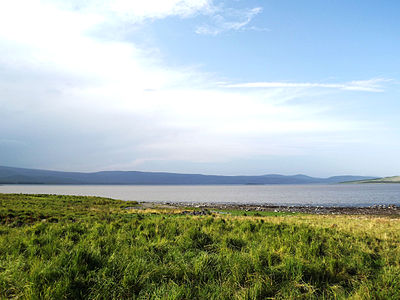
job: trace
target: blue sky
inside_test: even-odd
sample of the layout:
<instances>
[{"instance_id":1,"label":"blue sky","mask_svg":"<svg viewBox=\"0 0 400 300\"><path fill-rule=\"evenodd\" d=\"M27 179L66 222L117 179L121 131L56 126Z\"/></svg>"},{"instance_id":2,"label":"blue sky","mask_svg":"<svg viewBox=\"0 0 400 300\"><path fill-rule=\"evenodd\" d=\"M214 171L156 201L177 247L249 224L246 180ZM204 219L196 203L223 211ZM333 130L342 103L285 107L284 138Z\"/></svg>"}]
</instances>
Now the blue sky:
<instances>
[{"instance_id":1,"label":"blue sky","mask_svg":"<svg viewBox=\"0 0 400 300\"><path fill-rule=\"evenodd\" d=\"M80 1L16 0L1 2L0 7L0 165L79 171L114 170L134 170L221 174L265 174L270 173L293 174L302 173L317 176L348 174L382 176L400 174L400 162L397 158L400 147L399 92L400 66L399 1L247 1L169 0L160 1L96 0Z\"/></svg>"}]
</instances>

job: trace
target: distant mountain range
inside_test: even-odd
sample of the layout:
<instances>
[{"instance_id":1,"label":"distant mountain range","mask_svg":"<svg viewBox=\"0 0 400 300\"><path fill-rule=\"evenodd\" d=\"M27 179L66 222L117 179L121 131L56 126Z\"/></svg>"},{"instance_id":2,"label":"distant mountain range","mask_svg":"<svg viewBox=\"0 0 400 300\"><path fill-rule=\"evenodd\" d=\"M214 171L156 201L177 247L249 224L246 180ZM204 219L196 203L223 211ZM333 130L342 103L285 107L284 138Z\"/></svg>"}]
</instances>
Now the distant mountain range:
<instances>
[{"instance_id":1,"label":"distant mountain range","mask_svg":"<svg viewBox=\"0 0 400 300\"><path fill-rule=\"evenodd\" d=\"M172 185L178 185L225 184L246 184L250 185L267 184L328 184L349 181L366 180L375 178L376 177L356 176L337 176L326 178L319 178L302 175L293 175L289 176L274 174L254 176L228 176L172 173L158 172L120 171L104 171L91 173L54 171L34 169L19 168L0 166L0 184L115 184Z\"/></svg>"}]
</instances>

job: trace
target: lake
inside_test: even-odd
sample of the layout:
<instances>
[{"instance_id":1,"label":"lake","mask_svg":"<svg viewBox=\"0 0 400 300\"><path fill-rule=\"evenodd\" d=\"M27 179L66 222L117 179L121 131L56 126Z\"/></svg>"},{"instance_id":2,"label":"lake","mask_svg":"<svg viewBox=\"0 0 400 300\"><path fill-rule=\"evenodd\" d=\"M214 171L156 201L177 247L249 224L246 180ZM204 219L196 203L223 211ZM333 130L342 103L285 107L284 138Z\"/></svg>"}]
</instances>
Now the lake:
<instances>
[{"instance_id":1,"label":"lake","mask_svg":"<svg viewBox=\"0 0 400 300\"><path fill-rule=\"evenodd\" d=\"M200 203L222 203L288 205L335 206L368 206L376 204L393 204L400 205L400 184L334 184L330 185L0 185L0 193L34 193L80 195L100 196L117 199L154 202L177 202Z\"/></svg>"}]
</instances>

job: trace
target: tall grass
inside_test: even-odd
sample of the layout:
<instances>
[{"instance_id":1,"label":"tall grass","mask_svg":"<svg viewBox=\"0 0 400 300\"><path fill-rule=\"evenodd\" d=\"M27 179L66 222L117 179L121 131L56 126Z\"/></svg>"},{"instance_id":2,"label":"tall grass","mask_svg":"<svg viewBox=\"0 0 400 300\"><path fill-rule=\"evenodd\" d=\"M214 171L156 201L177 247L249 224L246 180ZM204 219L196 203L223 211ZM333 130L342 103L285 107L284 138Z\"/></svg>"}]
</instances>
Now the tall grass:
<instances>
[{"instance_id":1,"label":"tall grass","mask_svg":"<svg viewBox=\"0 0 400 300\"><path fill-rule=\"evenodd\" d=\"M311 225L296 221L296 217L281 217L278 222L272 218L213 216L196 217L167 214L148 214L124 210L124 205L131 205L108 199L74 197L11 195L0 195L1 202L0 251L0 297L5 298L57 299L296 299L339 299L351 297L365 299L400 299L400 256L397 237L382 239L371 234L351 233L338 227L317 226L318 219ZM29 211L32 218L22 218L22 211ZM42 214L42 205L47 219L36 217ZM14 219L9 217L10 209L14 212ZM52 201L52 206L43 205ZM52 217L58 220L49 222Z\"/></svg>"}]
</instances>

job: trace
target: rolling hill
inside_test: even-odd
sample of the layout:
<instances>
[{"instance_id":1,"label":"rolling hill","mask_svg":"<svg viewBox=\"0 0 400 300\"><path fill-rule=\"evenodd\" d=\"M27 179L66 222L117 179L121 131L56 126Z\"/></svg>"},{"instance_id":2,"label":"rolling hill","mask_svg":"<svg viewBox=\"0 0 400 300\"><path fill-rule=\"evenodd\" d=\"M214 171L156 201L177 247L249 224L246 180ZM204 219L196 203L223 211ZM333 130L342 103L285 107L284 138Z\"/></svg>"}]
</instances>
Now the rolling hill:
<instances>
[{"instance_id":1,"label":"rolling hill","mask_svg":"<svg viewBox=\"0 0 400 300\"><path fill-rule=\"evenodd\" d=\"M10 167L0 166L0 184L161 184L172 185L176 184L183 185L208 184L310 184L337 183L345 181L351 181L372 179L374 177L356 176L337 176L326 178L319 178L302 175L294 175L288 176L276 174L272 174L255 176L226 176L212 175L155 172L123 171L105 171L89 173L77 172L68 172L32 169Z\"/></svg>"}]
</instances>

